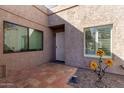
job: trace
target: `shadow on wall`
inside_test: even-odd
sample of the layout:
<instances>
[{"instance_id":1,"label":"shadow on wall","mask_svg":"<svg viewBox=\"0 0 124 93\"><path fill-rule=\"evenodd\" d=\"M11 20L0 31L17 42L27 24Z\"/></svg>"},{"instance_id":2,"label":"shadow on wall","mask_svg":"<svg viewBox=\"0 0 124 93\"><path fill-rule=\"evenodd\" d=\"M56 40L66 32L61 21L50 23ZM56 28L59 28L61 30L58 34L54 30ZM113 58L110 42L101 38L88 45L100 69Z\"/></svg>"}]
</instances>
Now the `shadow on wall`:
<instances>
[{"instance_id":1,"label":"shadow on wall","mask_svg":"<svg viewBox=\"0 0 124 93\"><path fill-rule=\"evenodd\" d=\"M65 64L68 65L78 67L84 68L88 68L89 70L89 62L93 60L97 60L97 58L87 57L84 56L84 28L85 28L83 24L81 24L84 18L85 20L86 16L83 16L85 17L81 19L79 18L78 20L78 16L77 11L74 11L72 10L67 12L62 15L59 13L56 14L54 13L50 15L48 21L49 19L49 27L53 27L59 25L64 25L65 33ZM124 60L118 56L116 54L112 53L113 64L112 68L108 69L108 72L119 74L120 74L124 75L124 70L123 66L119 66L124 64ZM49 11L52 13L52 12L50 9ZM76 7L78 7L77 5ZM102 23L101 25L103 25Z\"/></svg>"},{"instance_id":2,"label":"shadow on wall","mask_svg":"<svg viewBox=\"0 0 124 93\"><path fill-rule=\"evenodd\" d=\"M59 25L63 25L64 23L65 37L65 62L67 65L76 66L80 66L85 64L83 62L82 64L83 56L84 56L83 49L84 46L83 45L84 40L83 37L84 39L83 35L83 31L81 31L73 25L68 22L61 17L56 14L52 14L54 15L50 15L49 18L49 26L51 27Z\"/></svg>"}]
</instances>

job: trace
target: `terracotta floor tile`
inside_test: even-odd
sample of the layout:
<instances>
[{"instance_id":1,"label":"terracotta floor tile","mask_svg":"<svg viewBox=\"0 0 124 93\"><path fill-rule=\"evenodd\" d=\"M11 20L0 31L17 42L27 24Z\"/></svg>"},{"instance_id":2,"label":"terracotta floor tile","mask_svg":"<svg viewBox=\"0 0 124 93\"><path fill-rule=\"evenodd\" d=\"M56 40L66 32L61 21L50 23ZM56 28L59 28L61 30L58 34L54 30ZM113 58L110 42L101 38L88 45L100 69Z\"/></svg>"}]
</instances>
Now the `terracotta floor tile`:
<instances>
[{"instance_id":1,"label":"terracotta floor tile","mask_svg":"<svg viewBox=\"0 0 124 93\"><path fill-rule=\"evenodd\" d=\"M46 87L53 88L58 88L56 87L60 88L71 87L73 86L69 86L67 83L70 77L76 72L77 68L72 67L61 64L50 63L47 63L40 65L36 67L31 68L22 70L22 71L13 72L13 74L11 74L8 78L7 76L7 80L13 82L13 84L14 84L18 87L24 87L31 88L29 87L36 88L36 87L43 88L48 88Z\"/></svg>"}]
</instances>

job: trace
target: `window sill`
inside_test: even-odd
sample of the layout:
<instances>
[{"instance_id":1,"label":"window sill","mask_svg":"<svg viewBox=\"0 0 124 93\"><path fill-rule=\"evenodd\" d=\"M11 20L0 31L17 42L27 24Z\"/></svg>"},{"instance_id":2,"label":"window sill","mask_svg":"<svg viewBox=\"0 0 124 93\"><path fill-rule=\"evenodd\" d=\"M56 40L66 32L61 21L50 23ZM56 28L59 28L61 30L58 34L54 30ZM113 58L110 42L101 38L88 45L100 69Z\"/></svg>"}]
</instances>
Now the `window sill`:
<instances>
[{"instance_id":1,"label":"window sill","mask_svg":"<svg viewBox=\"0 0 124 93\"><path fill-rule=\"evenodd\" d=\"M23 53L32 52L43 51L43 49L38 49L40 50L32 50L22 51L10 52L3 52L3 54L8 54L19 53Z\"/></svg>"},{"instance_id":2,"label":"window sill","mask_svg":"<svg viewBox=\"0 0 124 93\"><path fill-rule=\"evenodd\" d=\"M95 58L99 58L99 56L93 55L84 55L84 57L88 57ZM104 56L101 58L112 58L112 56Z\"/></svg>"}]
</instances>

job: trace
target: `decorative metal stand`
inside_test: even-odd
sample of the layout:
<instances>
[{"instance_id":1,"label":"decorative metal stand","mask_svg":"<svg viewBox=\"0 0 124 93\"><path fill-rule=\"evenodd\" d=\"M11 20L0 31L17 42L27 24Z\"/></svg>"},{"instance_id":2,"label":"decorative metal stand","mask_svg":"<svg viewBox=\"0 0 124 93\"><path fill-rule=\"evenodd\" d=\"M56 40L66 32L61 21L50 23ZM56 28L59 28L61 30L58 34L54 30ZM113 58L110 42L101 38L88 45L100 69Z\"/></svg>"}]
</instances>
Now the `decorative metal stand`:
<instances>
[{"instance_id":1,"label":"decorative metal stand","mask_svg":"<svg viewBox=\"0 0 124 93\"><path fill-rule=\"evenodd\" d=\"M98 49L100 50L97 50L96 54L98 54L96 55L100 57L97 65L97 62L93 61L90 63L90 68L93 69L96 74L97 74L98 78L98 79L95 83L96 87L100 88L104 88L107 87L103 81L102 80L103 76L105 75L105 71L107 68L112 66L112 59L107 59L104 63L104 65L102 65L103 63L102 56L106 54L105 53L102 49Z\"/></svg>"},{"instance_id":2,"label":"decorative metal stand","mask_svg":"<svg viewBox=\"0 0 124 93\"><path fill-rule=\"evenodd\" d=\"M95 86L98 88L107 88L107 84L106 86L105 84L102 80L98 80L95 82Z\"/></svg>"},{"instance_id":3,"label":"decorative metal stand","mask_svg":"<svg viewBox=\"0 0 124 93\"><path fill-rule=\"evenodd\" d=\"M99 88L106 88L108 86L106 85L105 84L102 80L103 76L105 75L105 71L108 67L109 66L105 66L104 69L101 64L102 64L103 61L102 60L101 55L100 57L98 67L98 69L93 71L97 74L98 78L99 79L95 82L95 86Z\"/></svg>"}]
</instances>

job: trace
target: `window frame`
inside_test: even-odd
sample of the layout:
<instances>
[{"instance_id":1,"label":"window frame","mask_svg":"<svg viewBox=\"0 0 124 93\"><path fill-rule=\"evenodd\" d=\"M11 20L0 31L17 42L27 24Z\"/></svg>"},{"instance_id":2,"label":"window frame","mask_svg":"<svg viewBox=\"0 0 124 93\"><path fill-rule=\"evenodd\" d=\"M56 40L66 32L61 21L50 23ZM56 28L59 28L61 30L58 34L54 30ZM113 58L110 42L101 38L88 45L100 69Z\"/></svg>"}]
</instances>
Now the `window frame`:
<instances>
[{"instance_id":1,"label":"window frame","mask_svg":"<svg viewBox=\"0 0 124 93\"><path fill-rule=\"evenodd\" d=\"M43 51L44 47L43 48L44 44L44 35L43 31L29 27L18 24L11 22L7 21L3 21L3 54L14 53L19 53L28 52L39 51ZM5 24L8 23L19 26L27 28L27 50L23 51L7 52L5 52L5 44L4 46L5 42ZM41 49L31 50L29 48L29 29L33 29L38 32L40 32L42 36L41 35L42 40L41 43L42 41Z\"/></svg>"},{"instance_id":2,"label":"window frame","mask_svg":"<svg viewBox=\"0 0 124 93\"><path fill-rule=\"evenodd\" d=\"M95 58L99 58L99 56L95 55L86 54L86 46L85 42L86 44L85 35L85 31L86 33L85 29L88 28L93 28L97 29L95 28L106 27L110 27L111 28L110 35L110 49L111 55L109 56L104 56L101 58L112 58L112 36L113 28L113 24L105 24L107 25L102 25L96 26L86 27L82 30L84 30L84 57L90 57ZM95 36L95 38L96 38L96 37ZM97 38L98 38L98 37L97 36ZM95 40L96 42L96 39Z\"/></svg>"}]
</instances>

